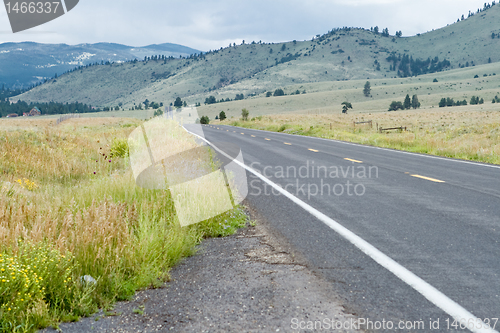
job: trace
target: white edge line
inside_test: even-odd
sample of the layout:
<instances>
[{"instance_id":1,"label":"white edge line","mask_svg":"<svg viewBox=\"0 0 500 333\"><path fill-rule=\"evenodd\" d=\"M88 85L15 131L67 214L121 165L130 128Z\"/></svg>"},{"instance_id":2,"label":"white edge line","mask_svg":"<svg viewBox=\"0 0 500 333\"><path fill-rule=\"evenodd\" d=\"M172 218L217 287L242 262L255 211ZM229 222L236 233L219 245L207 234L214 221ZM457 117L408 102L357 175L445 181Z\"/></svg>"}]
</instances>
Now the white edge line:
<instances>
[{"instance_id":1,"label":"white edge line","mask_svg":"<svg viewBox=\"0 0 500 333\"><path fill-rule=\"evenodd\" d=\"M236 126L225 125L223 126L227 126L262 132L282 135L286 135L296 137L313 139L326 141L339 143L349 145L367 148L382 150L390 152L405 154L409 155L429 158L460 163L469 164L473 165L500 169L500 166L483 163L449 158L444 157L425 154L422 154L393 149L386 148L366 145L344 141L308 136L302 136L286 133L281 133L269 131L253 129Z\"/></svg>"},{"instance_id":2,"label":"white edge line","mask_svg":"<svg viewBox=\"0 0 500 333\"><path fill-rule=\"evenodd\" d=\"M315 217L339 234L372 259L395 275L400 279L422 295L428 300L442 310L459 322L464 320L467 324L471 319L474 323L474 327L468 329L473 332L481 332L500 333L489 327L468 311L434 287L404 267L363 239L337 222L291 194L256 171L235 159L234 162L247 170L263 181L271 186L283 195ZM196 134L191 132L184 128L188 132L204 141L224 156L231 158L210 142ZM476 325L482 327L477 329Z\"/></svg>"}]
</instances>

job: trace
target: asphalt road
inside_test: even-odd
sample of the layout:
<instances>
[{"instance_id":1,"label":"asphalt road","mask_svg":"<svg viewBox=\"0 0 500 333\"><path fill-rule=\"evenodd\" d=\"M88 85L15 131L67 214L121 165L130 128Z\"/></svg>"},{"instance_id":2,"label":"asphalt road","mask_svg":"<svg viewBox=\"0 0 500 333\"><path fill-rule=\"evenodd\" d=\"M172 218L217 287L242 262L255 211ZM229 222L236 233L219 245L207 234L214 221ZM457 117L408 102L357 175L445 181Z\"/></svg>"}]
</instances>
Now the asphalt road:
<instances>
[{"instance_id":1,"label":"asphalt road","mask_svg":"<svg viewBox=\"0 0 500 333\"><path fill-rule=\"evenodd\" d=\"M340 224L425 281L472 314L500 330L500 324L494 320L500 317L500 167L421 155L334 141L224 126L203 126L204 137L211 142L229 142L240 147L246 164L302 201ZM309 268L323 275L343 300L348 311L360 318L372 321L373 326L364 326L368 331L396 331L431 332L469 331L453 325L454 319L412 287L366 254L334 230L251 173L247 172L249 191L247 202L268 220L275 232L286 239L307 262ZM389 323L395 326L390 330Z\"/></svg>"}]
</instances>

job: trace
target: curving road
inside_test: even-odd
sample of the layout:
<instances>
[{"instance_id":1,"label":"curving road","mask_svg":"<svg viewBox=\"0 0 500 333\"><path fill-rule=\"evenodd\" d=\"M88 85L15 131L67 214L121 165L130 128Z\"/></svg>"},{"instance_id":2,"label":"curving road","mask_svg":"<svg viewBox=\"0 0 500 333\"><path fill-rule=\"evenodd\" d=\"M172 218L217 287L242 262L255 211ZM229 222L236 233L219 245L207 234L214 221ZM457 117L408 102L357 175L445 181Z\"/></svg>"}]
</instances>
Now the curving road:
<instances>
[{"instance_id":1,"label":"curving road","mask_svg":"<svg viewBox=\"0 0 500 333\"><path fill-rule=\"evenodd\" d=\"M491 331L484 324L489 322L499 331L500 302L500 167L483 164L434 157L335 141L224 126L203 126L204 136L210 142L229 142L241 147L246 165L256 171L259 176L247 171L249 190L247 203L256 209L271 225L276 233L284 237L307 262L310 268L324 276L342 299L348 311L366 322L361 328L370 331L410 331L414 332ZM453 325L456 318L465 313L472 316L467 328ZM281 192L270 183L276 184L289 194ZM186 125L187 130L196 131L192 125ZM307 320L321 320L325 318L309 318Z\"/></svg>"}]
</instances>

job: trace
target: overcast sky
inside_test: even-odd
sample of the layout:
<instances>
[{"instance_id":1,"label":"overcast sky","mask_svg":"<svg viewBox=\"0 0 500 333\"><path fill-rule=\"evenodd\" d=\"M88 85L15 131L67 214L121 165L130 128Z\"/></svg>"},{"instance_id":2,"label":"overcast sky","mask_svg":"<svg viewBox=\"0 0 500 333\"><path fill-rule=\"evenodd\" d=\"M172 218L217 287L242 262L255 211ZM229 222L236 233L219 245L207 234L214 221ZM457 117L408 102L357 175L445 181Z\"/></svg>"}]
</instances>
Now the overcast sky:
<instances>
[{"instance_id":1,"label":"overcast sky","mask_svg":"<svg viewBox=\"0 0 500 333\"><path fill-rule=\"evenodd\" d=\"M346 26L368 28L375 26L382 28L388 27L391 35L400 29L405 37L443 27L454 22L461 16L484 5L484 0L310 0L305 1L289 0L253 0L249 1L227 0L124 0L118 1L80 0L79 4L64 16L38 27L23 32L12 34L5 8L0 8L0 42L12 42L31 41L45 43L64 43L71 44L105 42L112 42L135 46L165 43L175 43L206 51L219 48L234 42L238 44L243 40L249 41L277 42L310 39L317 34L324 34L333 28Z\"/></svg>"}]
</instances>

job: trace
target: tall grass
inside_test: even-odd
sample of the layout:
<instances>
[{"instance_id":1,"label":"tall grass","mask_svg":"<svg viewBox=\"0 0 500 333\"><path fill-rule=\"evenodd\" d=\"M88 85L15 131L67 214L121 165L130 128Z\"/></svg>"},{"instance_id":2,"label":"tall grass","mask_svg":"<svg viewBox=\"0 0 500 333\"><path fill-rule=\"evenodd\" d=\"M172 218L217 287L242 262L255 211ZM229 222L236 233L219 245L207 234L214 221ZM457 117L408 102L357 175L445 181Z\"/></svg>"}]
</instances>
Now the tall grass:
<instances>
[{"instance_id":1,"label":"tall grass","mask_svg":"<svg viewBox=\"0 0 500 333\"><path fill-rule=\"evenodd\" d=\"M38 328L90 314L100 307L109 307L114 301L130 298L138 288L155 287L168 280L168 270L182 258L194 254L194 248L204 237L223 236L230 234L245 223L245 215L238 209L181 229L170 190L148 190L137 187L127 162L126 154L115 153L123 150L123 142L133 128L115 121L96 123L91 120L74 119L65 127L57 127L47 124L37 131L5 130L0 132L0 167L3 173L0 177L0 260L8 259L9 266L1 267L32 281L36 275L48 282L41 288L41 280L37 285L25 284L13 285L10 276L0 277L0 331L33 331ZM199 159L199 168L211 168L211 161ZM42 256L49 257L57 266L39 262ZM81 278L87 274L98 282L90 283ZM31 300L25 302L27 293Z\"/></svg>"}]
</instances>

